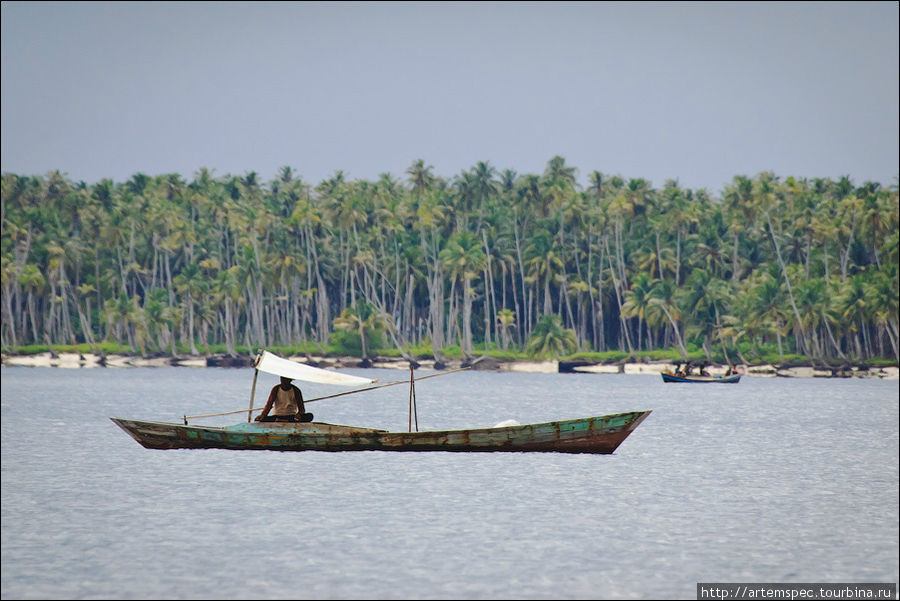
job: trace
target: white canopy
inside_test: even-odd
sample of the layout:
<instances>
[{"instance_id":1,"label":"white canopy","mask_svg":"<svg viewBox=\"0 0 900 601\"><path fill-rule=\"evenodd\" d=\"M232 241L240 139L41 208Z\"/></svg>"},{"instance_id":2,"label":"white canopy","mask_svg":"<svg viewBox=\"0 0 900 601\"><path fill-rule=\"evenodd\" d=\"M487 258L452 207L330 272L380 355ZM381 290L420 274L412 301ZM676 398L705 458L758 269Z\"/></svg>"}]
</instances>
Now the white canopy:
<instances>
[{"instance_id":1,"label":"white canopy","mask_svg":"<svg viewBox=\"0 0 900 601\"><path fill-rule=\"evenodd\" d=\"M254 365L257 370L295 380L336 385L355 386L373 383L376 379L368 379L314 367L282 358L265 350Z\"/></svg>"}]
</instances>

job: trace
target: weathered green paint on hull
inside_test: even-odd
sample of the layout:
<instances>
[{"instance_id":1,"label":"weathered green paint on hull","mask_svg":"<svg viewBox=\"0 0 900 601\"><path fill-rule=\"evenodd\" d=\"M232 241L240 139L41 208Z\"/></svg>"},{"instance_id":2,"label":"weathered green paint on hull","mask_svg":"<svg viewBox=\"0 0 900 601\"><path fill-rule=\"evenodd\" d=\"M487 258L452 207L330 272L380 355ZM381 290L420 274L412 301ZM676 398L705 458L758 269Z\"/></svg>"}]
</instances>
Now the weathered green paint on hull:
<instances>
[{"instance_id":1,"label":"weathered green paint on hull","mask_svg":"<svg viewBox=\"0 0 900 601\"><path fill-rule=\"evenodd\" d=\"M147 449L186 449L213 448L239 450L317 451L362 451L367 450L400 451L525 452L612 453L649 414L650 410L536 424L465 430L417 432L394 432L321 423L244 423L223 428L140 421L110 418Z\"/></svg>"}]
</instances>

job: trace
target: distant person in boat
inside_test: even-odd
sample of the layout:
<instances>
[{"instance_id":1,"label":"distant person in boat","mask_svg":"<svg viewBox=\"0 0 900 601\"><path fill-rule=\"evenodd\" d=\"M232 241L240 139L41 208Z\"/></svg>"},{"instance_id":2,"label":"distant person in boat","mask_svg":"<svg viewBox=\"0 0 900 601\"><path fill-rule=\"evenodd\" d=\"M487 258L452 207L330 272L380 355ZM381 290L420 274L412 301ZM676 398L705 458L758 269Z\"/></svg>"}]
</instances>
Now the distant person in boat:
<instances>
[{"instance_id":1,"label":"distant person in boat","mask_svg":"<svg viewBox=\"0 0 900 601\"><path fill-rule=\"evenodd\" d=\"M701 364L699 374L701 376L709 377L710 375L707 369L708 364L704 362L704 363Z\"/></svg>"},{"instance_id":2,"label":"distant person in boat","mask_svg":"<svg viewBox=\"0 0 900 601\"><path fill-rule=\"evenodd\" d=\"M258 421L263 422L311 422L313 418L313 413L306 413L302 393L299 388L292 384L292 379L285 377L281 377L281 382L272 389L262 413L254 419ZM268 414L273 410L273 416Z\"/></svg>"}]
</instances>

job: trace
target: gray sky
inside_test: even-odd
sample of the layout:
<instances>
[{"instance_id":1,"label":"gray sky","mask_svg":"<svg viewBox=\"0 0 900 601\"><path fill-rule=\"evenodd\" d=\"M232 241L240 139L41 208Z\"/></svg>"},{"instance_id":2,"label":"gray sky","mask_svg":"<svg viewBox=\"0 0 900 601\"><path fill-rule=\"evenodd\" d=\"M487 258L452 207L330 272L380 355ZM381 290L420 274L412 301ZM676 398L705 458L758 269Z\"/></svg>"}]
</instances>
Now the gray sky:
<instances>
[{"instance_id":1,"label":"gray sky","mask_svg":"<svg viewBox=\"0 0 900 601\"><path fill-rule=\"evenodd\" d=\"M561 154L584 182L591 171L650 179L657 188L673 177L684 186L717 192L735 175L772 171L783 177L850 177L858 184L868 180L895 186L899 169L898 3L370 3L42 3L2 2L2 171L41 176L54 168L90 184L107 177L122 182L135 173L180 173L188 179L203 165L219 176L254 171L268 181L286 164L313 185L340 169L350 178L376 179L384 171L399 177L419 157L447 178L484 161L522 173L542 173L549 158Z\"/></svg>"}]
</instances>

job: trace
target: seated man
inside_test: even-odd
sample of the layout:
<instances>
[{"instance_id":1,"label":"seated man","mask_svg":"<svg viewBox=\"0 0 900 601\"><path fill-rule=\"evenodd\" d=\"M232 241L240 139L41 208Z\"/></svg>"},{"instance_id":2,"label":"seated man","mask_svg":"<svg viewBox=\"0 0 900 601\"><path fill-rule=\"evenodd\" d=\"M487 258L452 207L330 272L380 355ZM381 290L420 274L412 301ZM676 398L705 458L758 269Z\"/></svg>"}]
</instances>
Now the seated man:
<instances>
[{"instance_id":1,"label":"seated man","mask_svg":"<svg viewBox=\"0 0 900 601\"><path fill-rule=\"evenodd\" d=\"M266 404L261 414L255 418L255 421L266 422L311 422L314 414L305 412L303 397L299 388L291 384L292 380L286 377L281 377L281 383L275 386L271 391ZM269 413L274 407L274 413L271 417Z\"/></svg>"}]
</instances>

